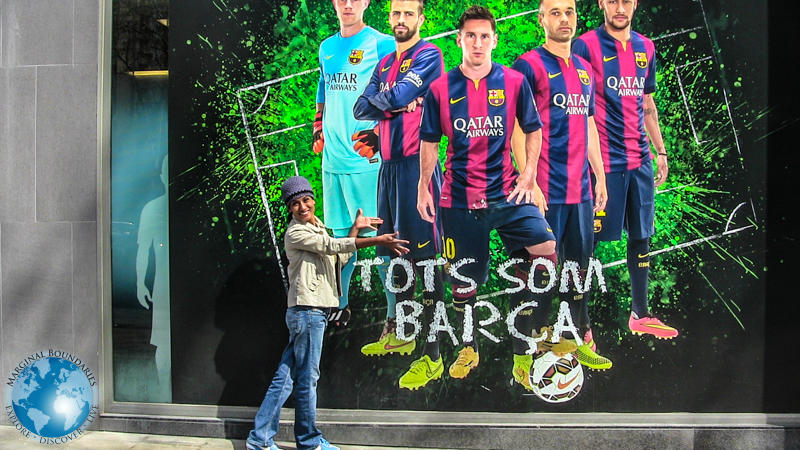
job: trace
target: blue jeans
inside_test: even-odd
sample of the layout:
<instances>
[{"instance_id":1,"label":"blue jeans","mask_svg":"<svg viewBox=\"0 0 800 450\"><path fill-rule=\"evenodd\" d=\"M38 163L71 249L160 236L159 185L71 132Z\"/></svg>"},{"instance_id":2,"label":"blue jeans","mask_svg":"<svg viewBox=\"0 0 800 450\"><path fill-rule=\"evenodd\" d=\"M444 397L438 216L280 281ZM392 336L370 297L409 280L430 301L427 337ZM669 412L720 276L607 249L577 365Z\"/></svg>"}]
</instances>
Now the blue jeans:
<instances>
[{"instance_id":1,"label":"blue jeans","mask_svg":"<svg viewBox=\"0 0 800 450\"><path fill-rule=\"evenodd\" d=\"M251 443L269 448L274 443L273 438L278 433L281 408L291 393L294 385L295 399L295 418L294 431L298 450L307 450L314 449L320 444L321 432L316 426L316 388L320 373L319 368L324 332L327 325L327 310L303 306L288 308L286 315L286 323L290 333L290 338L277 371L255 418L255 428L251 431L247 440Z\"/></svg>"}]
</instances>

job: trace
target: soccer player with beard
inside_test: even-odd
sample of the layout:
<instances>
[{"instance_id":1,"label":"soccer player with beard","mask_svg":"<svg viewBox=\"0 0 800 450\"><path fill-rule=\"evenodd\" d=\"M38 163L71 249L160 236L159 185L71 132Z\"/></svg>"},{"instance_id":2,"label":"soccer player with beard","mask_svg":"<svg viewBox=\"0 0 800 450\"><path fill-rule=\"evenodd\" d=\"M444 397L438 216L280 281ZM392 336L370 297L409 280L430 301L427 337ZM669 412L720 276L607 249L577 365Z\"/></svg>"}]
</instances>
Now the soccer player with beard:
<instances>
[{"instance_id":1,"label":"soccer player with beard","mask_svg":"<svg viewBox=\"0 0 800 450\"><path fill-rule=\"evenodd\" d=\"M530 161L537 160L541 142L541 124L529 85L519 73L492 61L492 51L498 44L494 15L485 7L472 6L460 16L456 41L462 52L462 63L431 84L423 104L425 108L420 132L421 146L421 170L419 179L417 208L423 219L433 223L436 216L435 203L430 190L431 179L438 164L438 147L443 134L448 137L443 188L439 198L445 242L444 253L450 265L455 309L459 323L464 324L462 337L463 347L449 370L451 378L465 378L479 363L478 341L475 335L475 305L477 286L488 281L490 231L495 229L516 263L517 274L530 270L531 262L541 257L556 264L555 239L539 209L532 203L536 176L536 164L531 164L520 174L513 165L511 155L511 136L517 120L525 137L525 150ZM512 373L517 382L527 386L531 355L515 355ZM531 336L532 330L528 315L517 318L516 326L522 335ZM549 282L542 265L537 264L533 282L541 289ZM539 302L552 302L553 289L532 297ZM512 311L521 298L515 294L510 301Z\"/></svg>"},{"instance_id":2,"label":"soccer player with beard","mask_svg":"<svg viewBox=\"0 0 800 450\"><path fill-rule=\"evenodd\" d=\"M594 70L596 97L596 120L609 197L608 208L595 213L595 242L620 240L623 228L627 231L627 265L631 281L632 310L628 325L633 334L650 334L663 339L675 338L679 332L651 315L648 306L648 283L650 264L650 239L654 232L654 201L655 189L666 181L668 170L668 158L659 125L657 110L653 95L656 90L656 56L653 42L631 28L631 19L638 5L638 0L598 0L598 5L604 11L604 25L579 37L573 44L574 52L588 61ZM581 327L588 330L586 341L592 340L588 315L582 318ZM652 157L648 135L656 152L656 175L653 181Z\"/></svg>"},{"instance_id":3,"label":"soccer player with beard","mask_svg":"<svg viewBox=\"0 0 800 450\"><path fill-rule=\"evenodd\" d=\"M570 45L576 29L577 15L574 0L541 0L538 21L545 32L545 42L540 46L520 56L512 67L524 75L531 86L543 124L543 135L541 151L537 164L537 184L544 198L538 205L546 210L545 217L554 231L559 259L562 265L569 262L577 262L581 273L585 279L593 247L593 212L604 209L607 198L602 160L599 153L597 132L593 116L595 107L592 69L586 61L572 54ZM573 336L581 344L576 351L577 358L584 365L593 369L609 369L612 365L610 360L597 354L589 345L581 342L582 336ZM574 283L568 293L559 297L568 302L574 324L578 325L582 310L588 308L587 297ZM548 325L551 304L538 304L533 311L533 324L536 331ZM517 163L523 171L527 163L522 157L523 138L516 131L513 141ZM597 175L593 202L589 164Z\"/></svg>"},{"instance_id":4,"label":"soccer player with beard","mask_svg":"<svg viewBox=\"0 0 800 450\"><path fill-rule=\"evenodd\" d=\"M360 206L367 216L377 216L376 190L380 158L377 151L376 121L357 121L353 116L353 107L359 95L363 92L378 61L394 49L392 38L365 25L363 15L371 0L331 0L339 21L340 31L321 43L319 51L319 60L321 72L316 101L316 113L313 131L313 152L322 154L322 180L324 200L324 216L327 224L333 231L335 237L346 237ZM343 295L340 299L340 308L331 314L331 320L338 324L346 324L350 316L348 290L354 267L355 255L342 270ZM381 278L385 277L388 259L378 267ZM386 298L394 311L395 295L387 291Z\"/></svg>"},{"instance_id":5,"label":"soccer player with beard","mask_svg":"<svg viewBox=\"0 0 800 450\"><path fill-rule=\"evenodd\" d=\"M443 298L442 268L433 263L441 245L441 225L438 219L432 224L423 220L416 210L417 186L420 171L419 148L419 126L424 106L418 102L427 91L431 83L444 74L444 61L439 48L421 39L418 28L424 23L423 0L392 0L389 19L396 42L396 50L382 59L375 68L370 83L357 101L354 110L355 119L379 121L380 148L382 159L378 180L378 216L385 220L378 230L379 234L399 232L401 239L410 241L410 252L406 256L414 266L417 279L424 280L424 266L434 267L433 290L423 289L424 323L422 333L425 344L422 357L412 363L410 370L399 379L400 388L416 389L423 387L431 380L440 378L443 372L443 364L439 352L438 335L429 333L436 306ZM415 341L403 341L397 338L395 318L389 317L379 341L363 346L362 353L366 355L383 355L397 352L407 355L415 349ZM411 285L405 291L397 294L398 301L414 300L415 283L407 283L405 270L397 270L403 273L395 278L395 284L402 286ZM437 200L441 187L441 170L436 166L429 188ZM390 252L379 249L377 254L390 256Z\"/></svg>"}]
</instances>

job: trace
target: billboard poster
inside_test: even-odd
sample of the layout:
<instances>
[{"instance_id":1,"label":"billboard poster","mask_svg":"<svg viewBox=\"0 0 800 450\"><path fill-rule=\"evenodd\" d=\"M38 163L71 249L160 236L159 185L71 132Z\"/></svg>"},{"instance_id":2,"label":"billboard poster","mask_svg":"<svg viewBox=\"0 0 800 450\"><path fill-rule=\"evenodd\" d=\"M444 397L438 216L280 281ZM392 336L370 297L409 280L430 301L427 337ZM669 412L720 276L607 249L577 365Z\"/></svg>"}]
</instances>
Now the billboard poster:
<instances>
[{"instance_id":1,"label":"billboard poster","mask_svg":"<svg viewBox=\"0 0 800 450\"><path fill-rule=\"evenodd\" d=\"M331 326L326 333L318 392L320 408L498 412L760 412L762 407L764 324L764 189L763 118L766 103L753 94L766 85L755 73L765 57L749 50L734 58L737 26L729 14L741 7L721 0L641 0L633 17L633 29L653 40L655 51L634 51L636 66L655 70L655 100L670 174L654 191L655 230L641 263L650 270L646 294L650 310L664 325L659 331L639 333L631 321L632 297L628 237L598 243L590 265L562 261L549 269L554 297L547 322L557 333L579 327L569 310L586 294L593 338L601 363L579 364L577 356L543 356L532 376L537 393L524 387L515 373L520 343L534 342L514 295L535 285L534 275L514 270L520 259L506 251L503 237L493 230L488 238L489 262L485 280L462 275L471 261L456 260L447 233L439 244L445 278L442 300L430 301L425 283L401 257L391 265L409 275L393 285L376 267L374 249L360 250L349 288L350 318L346 326ZM323 42L340 31L340 21L330 0L271 1L267 4L240 0L199 2L169 1L168 161L153 154L148 164L169 174L168 190L150 189L153 203L141 202L138 246L149 244L142 235L145 217L168 198L168 264L160 265L158 251L150 255L150 285L164 266L169 290L166 326L153 308L152 321L140 320L145 328L167 327L169 332L152 335L150 345L170 351L169 402L251 406L259 405L285 345L286 275L282 251L288 213L280 198L280 184L297 173L310 180L315 190L318 216L327 224L337 220L324 215L336 199L325 193L326 150L314 152L315 117L319 86L339 95L359 88L358 77L371 77L380 57L367 48L326 48ZM496 16L498 42L491 59L507 67L545 41L538 1L493 0L482 3ZM451 1L426 3L420 36L441 51L446 72L463 62L456 31L459 17L472 2ZM421 384L409 384L405 376L423 353L422 312L427 301L434 314L444 372ZM393 51L389 1L371 1L364 14L365 24L388 37L388 47ZM577 1L577 37L603 26L605 18L595 1ZM603 78L609 90L638 96L644 80L621 76ZM510 93L495 89L488 96L489 107L504 105ZM465 314L459 287L475 285L474 298ZM381 341L388 316L395 316L395 341ZM480 357L465 363L464 342L477 342ZM438 166L448 171L448 139L439 144ZM399 290L394 311L385 293L387 287ZM326 61L340 59L344 68L323 72ZM594 234L603 231L602 213L592 222ZM400 61L398 72L415 74L410 64ZM379 154L360 154L380 166ZM356 192L356 198L374 198L377 193ZM459 99L450 95L451 112ZM467 365L469 370L452 369L455 364Z\"/></svg>"}]
</instances>

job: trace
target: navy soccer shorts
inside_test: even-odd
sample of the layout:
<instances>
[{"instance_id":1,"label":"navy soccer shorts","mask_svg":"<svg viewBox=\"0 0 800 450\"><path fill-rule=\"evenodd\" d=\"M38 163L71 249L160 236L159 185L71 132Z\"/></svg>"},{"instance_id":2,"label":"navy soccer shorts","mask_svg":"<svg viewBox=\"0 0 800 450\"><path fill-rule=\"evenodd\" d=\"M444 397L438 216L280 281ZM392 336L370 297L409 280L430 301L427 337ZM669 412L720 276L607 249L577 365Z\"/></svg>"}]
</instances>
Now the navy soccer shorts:
<instances>
[{"instance_id":1,"label":"navy soccer shorts","mask_svg":"<svg viewBox=\"0 0 800 450\"><path fill-rule=\"evenodd\" d=\"M594 236L593 229L593 201L589 200L578 204L550 204L545 216L547 221L552 229L556 240L558 257L560 261L568 260L577 262L581 268L587 268L593 251Z\"/></svg>"},{"instance_id":2,"label":"navy soccer shorts","mask_svg":"<svg viewBox=\"0 0 800 450\"><path fill-rule=\"evenodd\" d=\"M441 169L437 166L433 174L429 188L434 201L436 214L434 224L422 219L417 209L417 199L420 168L419 155L396 160L383 161L379 171L378 182L378 215L384 222L379 226L378 234L399 232L399 239L409 240L408 247L410 251L405 257L411 259L423 259L433 257L441 252L442 234L441 220L438 207L442 181ZM385 246L378 246L376 251L379 256L398 256Z\"/></svg>"},{"instance_id":3,"label":"navy soccer shorts","mask_svg":"<svg viewBox=\"0 0 800 450\"><path fill-rule=\"evenodd\" d=\"M654 222L654 199L655 191L653 174L652 159L642 164L639 168L627 171L612 172L606 174L606 181L608 196L608 201L605 210L595 213L594 219L594 241L616 241L621 239L622 230L625 229L630 239L648 239L655 233Z\"/></svg>"},{"instance_id":4,"label":"navy soccer shorts","mask_svg":"<svg viewBox=\"0 0 800 450\"><path fill-rule=\"evenodd\" d=\"M444 231L444 239L443 254L452 266L465 258L473 258L474 262L462 265L457 272L474 280L479 285L488 282L490 258L490 233L493 229L497 231L509 255L515 251L534 245L555 239L551 229L539 210L534 204L502 203L481 209L442 208L441 212ZM458 281L453 280L453 284L462 284Z\"/></svg>"}]
</instances>

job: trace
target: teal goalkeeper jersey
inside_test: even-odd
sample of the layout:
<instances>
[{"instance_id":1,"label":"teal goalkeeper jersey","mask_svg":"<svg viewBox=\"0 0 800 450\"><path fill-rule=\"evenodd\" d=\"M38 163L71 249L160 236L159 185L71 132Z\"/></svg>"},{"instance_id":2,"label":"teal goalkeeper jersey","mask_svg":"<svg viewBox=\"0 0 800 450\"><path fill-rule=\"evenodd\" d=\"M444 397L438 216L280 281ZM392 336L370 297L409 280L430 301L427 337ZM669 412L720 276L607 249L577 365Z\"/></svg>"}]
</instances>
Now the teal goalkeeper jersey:
<instances>
[{"instance_id":1,"label":"teal goalkeeper jersey","mask_svg":"<svg viewBox=\"0 0 800 450\"><path fill-rule=\"evenodd\" d=\"M316 103L324 103L323 122L324 147L322 165L323 170L333 173L361 173L379 170L379 153L369 160L354 150L354 143L351 138L357 131L375 128L377 122L355 120L353 113L354 104L369 83L376 64L386 55L396 49L393 37L381 33L368 26L354 36L343 38L339 32L327 39L320 45L319 58L321 73L316 99Z\"/></svg>"}]
</instances>

